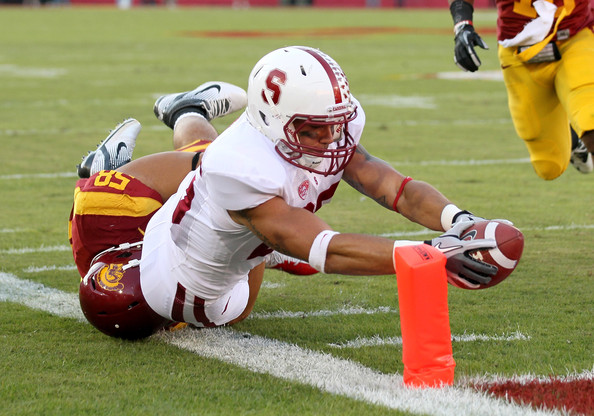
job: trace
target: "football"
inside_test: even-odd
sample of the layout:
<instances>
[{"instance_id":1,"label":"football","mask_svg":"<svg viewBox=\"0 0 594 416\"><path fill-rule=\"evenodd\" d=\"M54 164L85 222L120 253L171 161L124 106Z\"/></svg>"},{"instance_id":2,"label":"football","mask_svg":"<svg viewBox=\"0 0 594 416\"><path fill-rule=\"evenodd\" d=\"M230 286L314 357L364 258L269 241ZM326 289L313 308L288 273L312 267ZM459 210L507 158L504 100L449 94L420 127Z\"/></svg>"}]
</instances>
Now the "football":
<instances>
[{"instance_id":1,"label":"football","mask_svg":"<svg viewBox=\"0 0 594 416\"><path fill-rule=\"evenodd\" d=\"M473 290L484 289L497 285L504 280L514 271L517 266L522 254L524 245L524 237L521 231L514 227L506 223L497 221L481 221L468 228L461 236L461 240L488 239L495 239L497 246L491 249L473 251L469 254L476 259L494 265L498 267L498 271L488 284L482 284L475 288L471 288L449 278L449 283L457 287Z\"/></svg>"}]
</instances>

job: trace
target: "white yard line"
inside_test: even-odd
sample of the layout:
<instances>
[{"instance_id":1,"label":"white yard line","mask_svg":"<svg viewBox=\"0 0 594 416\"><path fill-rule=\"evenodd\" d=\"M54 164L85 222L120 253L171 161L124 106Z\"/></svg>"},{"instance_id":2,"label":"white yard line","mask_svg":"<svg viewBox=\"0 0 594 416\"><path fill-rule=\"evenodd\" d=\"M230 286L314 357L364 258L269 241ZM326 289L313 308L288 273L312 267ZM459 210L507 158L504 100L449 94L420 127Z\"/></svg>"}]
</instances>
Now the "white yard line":
<instances>
[{"instance_id":1,"label":"white yard line","mask_svg":"<svg viewBox=\"0 0 594 416\"><path fill-rule=\"evenodd\" d=\"M529 158L512 158L508 159L500 159L478 160L473 159L465 160L444 160L422 161L394 161L388 162L394 166L470 166L493 165L500 165L517 164L530 163ZM71 172L41 173L0 175L0 180L38 179L45 179L68 178L77 177L77 173L73 171Z\"/></svg>"},{"instance_id":2,"label":"white yard line","mask_svg":"<svg viewBox=\"0 0 594 416\"><path fill-rule=\"evenodd\" d=\"M455 416L466 414L491 416L540 415L559 415L559 412L537 410L496 399L470 389L453 387L441 389L411 389L404 386L402 378L399 374L383 374L357 363L327 354L306 349L280 341L227 329L189 330L161 333L157 337L177 347L204 357L215 359L241 367L253 372L267 374L290 381L312 386L326 392L377 405L409 412L433 415ZM76 295L49 288L41 284L21 279L13 275L0 272L0 301L15 302L62 317L66 317L84 321Z\"/></svg>"},{"instance_id":3,"label":"white yard line","mask_svg":"<svg viewBox=\"0 0 594 416\"><path fill-rule=\"evenodd\" d=\"M341 343L334 343L328 344L328 346L339 349L348 348L357 348L373 346L390 345L402 345L402 337L390 337L384 338L376 335L376 336L364 338L359 338ZM526 341L531 339L531 337L518 331L512 333L499 335L475 334L468 334L466 333L459 335L452 334L451 338L453 342L496 341Z\"/></svg>"},{"instance_id":4,"label":"white yard line","mask_svg":"<svg viewBox=\"0 0 594 416\"><path fill-rule=\"evenodd\" d=\"M323 310L304 312L306 311L286 311L282 310L273 312L255 312L250 315L250 318L255 319L276 319L299 318L341 315L376 314L379 313L397 313L398 311L387 306L377 307L372 309L359 307L342 308L337 310Z\"/></svg>"},{"instance_id":5,"label":"white yard line","mask_svg":"<svg viewBox=\"0 0 594 416\"><path fill-rule=\"evenodd\" d=\"M11 248L0 250L0 254L26 254L48 252L56 252L71 251L71 247L68 245L56 245L52 246L43 246L32 248L34 247L15 248Z\"/></svg>"},{"instance_id":6,"label":"white yard line","mask_svg":"<svg viewBox=\"0 0 594 416\"><path fill-rule=\"evenodd\" d=\"M30 266L30 267L23 269L24 274L25 273L37 273L49 271L70 271L77 270L77 268L73 263L72 265L68 265L62 266L53 265L37 267Z\"/></svg>"}]
</instances>

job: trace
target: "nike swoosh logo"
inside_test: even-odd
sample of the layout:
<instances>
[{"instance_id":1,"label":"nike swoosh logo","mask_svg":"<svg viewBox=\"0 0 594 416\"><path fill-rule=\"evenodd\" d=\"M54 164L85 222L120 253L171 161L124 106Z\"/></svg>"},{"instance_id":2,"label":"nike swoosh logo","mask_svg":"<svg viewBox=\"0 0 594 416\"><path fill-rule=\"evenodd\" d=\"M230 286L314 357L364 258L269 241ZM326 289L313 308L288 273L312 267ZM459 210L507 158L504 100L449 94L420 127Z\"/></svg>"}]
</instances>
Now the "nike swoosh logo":
<instances>
[{"instance_id":1,"label":"nike swoosh logo","mask_svg":"<svg viewBox=\"0 0 594 416\"><path fill-rule=\"evenodd\" d=\"M512 66L513 65L501 65L502 70L505 69L506 69Z\"/></svg>"},{"instance_id":2,"label":"nike swoosh logo","mask_svg":"<svg viewBox=\"0 0 594 416\"><path fill-rule=\"evenodd\" d=\"M209 86L203 89L204 90L197 91L197 93L201 93L210 90L208 89L213 89L213 88L217 89L217 92L220 92L220 88L221 89L219 85L214 84L214 85Z\"/></svg>"},{"instance_id":3,"label":"nike swoosh logo","mask_svg":"<svg viewBox=\"0 0 594 416\"><path fill-rule=\"evenodd\" d=\"M120 142L118 145L116 152L116 160L119 156L120 152L122 149L126 149L127 151L127 147L125 143L124 142Z\"/></svg>"},{"instance_id":4,"label":"nike swoosh logo","mask_svg":"<svg viewBox=\"0 0 594 416\"><path fill-rule=\"evenodd\" d=\"M464 247L461 245L453 246L442 248L441 247L442 243L440 242L438 242L434 247L439 250L443 253L448 253L448 252Z\"/></svg>"}]
</instances>

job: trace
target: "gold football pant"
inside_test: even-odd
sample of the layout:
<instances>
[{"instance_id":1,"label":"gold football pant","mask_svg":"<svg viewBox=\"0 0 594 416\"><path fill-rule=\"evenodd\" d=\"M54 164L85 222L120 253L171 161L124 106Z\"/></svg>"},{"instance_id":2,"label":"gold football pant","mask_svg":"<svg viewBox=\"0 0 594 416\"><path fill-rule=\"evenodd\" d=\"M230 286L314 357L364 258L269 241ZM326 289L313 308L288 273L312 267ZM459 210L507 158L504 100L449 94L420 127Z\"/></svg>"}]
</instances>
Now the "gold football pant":
<instances>
[{"instance_id":1,"label":"gold football pant","mask_svg":"<svg viewBox=\"0 0 594 416\"><path fill-rule=\"evenodd\" d=\"M499 46L498 53L508 94L508 102L511 115L518 136L524 140L529 152L532 164L537 174L542 178L548 180L555 179L563 173L569 164L571 149L570 123L580 137L585 131L594 130L594 35L591 29L586 28L568 40L557 42L561 55L561 61L531 64L522 62L515 54L517 47L505 48Z\"/></svg>"}]
</instances>

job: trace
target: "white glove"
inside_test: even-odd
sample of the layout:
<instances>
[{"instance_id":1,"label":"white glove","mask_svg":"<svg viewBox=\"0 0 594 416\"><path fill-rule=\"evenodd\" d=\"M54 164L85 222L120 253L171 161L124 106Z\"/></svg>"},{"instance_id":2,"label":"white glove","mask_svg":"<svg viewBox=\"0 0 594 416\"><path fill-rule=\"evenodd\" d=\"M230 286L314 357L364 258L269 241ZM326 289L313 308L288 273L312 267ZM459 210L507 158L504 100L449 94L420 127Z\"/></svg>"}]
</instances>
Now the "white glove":
<instances>
[{"instance_id":1,"label":"white glove","mask_svg":"<svg viewBox=\"0 0 594 416\"><path fill-rule=\"evenodd\" d=\"M510 220L500 219L488 220L482 217L477 216L468 211L464 210L454 215L452 222L452 226L455 226L459 222L466 221L470 221L471 223L467 228L476 223L484 221L495 221L507 224L508 225L513 226L513 224Z\"/></svg>"},{"instance_id":2,"label":"white glove","mask_svg":"<svg viewBox=\"0 0 594 416\"><path fill-rule=\"evenodd\" d=\"M475 217L468 213L466 215L473 217L465 220L458 218L455 220L454 225L449 231L442 235L431 240L425 241L425 243L431 245L441 251L447 257L446 270L448 277L461 281L470 288L476 288L481 284L487 284L491 281L491 277L497 273L498 269L496 266L474 259L469 254L468 252L485 249L490 249L496 247L496 241L492 239L461 240L461 235L471 226L476 222L485 220L479 217Z\"/></svg>"}]
</instances>

